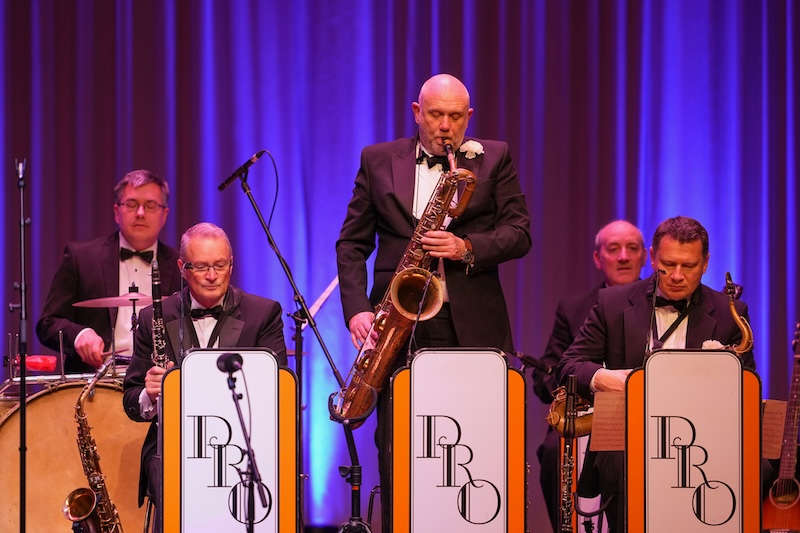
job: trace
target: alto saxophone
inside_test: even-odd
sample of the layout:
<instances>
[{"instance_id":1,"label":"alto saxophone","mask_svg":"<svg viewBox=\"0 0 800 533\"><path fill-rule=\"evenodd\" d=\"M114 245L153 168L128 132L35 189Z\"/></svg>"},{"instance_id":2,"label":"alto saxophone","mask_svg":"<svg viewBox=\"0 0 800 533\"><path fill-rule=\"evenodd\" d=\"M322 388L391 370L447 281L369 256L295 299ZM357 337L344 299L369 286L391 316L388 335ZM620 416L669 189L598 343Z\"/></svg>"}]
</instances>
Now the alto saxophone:
<instances>
[{"instance_id":1,"label":"alto saxophone","mask_svg":"<svg viewBox=\"0 0 800 533\"><path fill-rule=\"evenodd\" d=\"M441 284L430 270L433 257L423 249L421 239L427 231L442 229L446 216L454 218L462 214L472 195L476 182L474 174L468 170L456 168L452 144L445 143L450 169L442 174L404 252L387 290L375 311L375 315L369 332L348 375L348 384L338 394L338 402L331 412L337 418L361 421L371 412L376 398L393 366L397 355L407 340L415 322L429 319L437 314L442 305L444 297ZM451 203L462 181L465 186L455 207L451 207ZM377 332L377 339L372 342L373 332ZM358 428L359 422L352 425Z\"/></svg>"},{"instance_id":2,"label":"alto saxophone","mask_svg":"<svg viewBox=\"0 0 800 533\"><path fill-rule=\"evenodd\" d=\"M100 467L100 459L95 441L91 434L84 407L86 399L91 396L97 383L106 373L114 360L114 354L111 354L105 361L83 389L75 405L75 419L77 423L77 443L83 469L89 483L90 488L81 487L72 491L65 500L63 511L67 518L75 523L73 529L87 533L122 533L123 531L118 512L109 495L103 474Z\"/></svg>"},{"instance_id":3,"label":"alto saxophone","mask_svg":"<svg viewBox=\"0 0 800 533\"><path fill-rule=\"evenodd\" d=\"M741 341L737 345L729 347L739 356L753 348L753 333L751 328L745 317L740 315L735 308L735 300L739 299L742 293L742 286L734 283L730 273L726 271L726 279L724 292L729 296L729 308L732 318L741 332L742 336Z\"/></svg>"}]
</instances>

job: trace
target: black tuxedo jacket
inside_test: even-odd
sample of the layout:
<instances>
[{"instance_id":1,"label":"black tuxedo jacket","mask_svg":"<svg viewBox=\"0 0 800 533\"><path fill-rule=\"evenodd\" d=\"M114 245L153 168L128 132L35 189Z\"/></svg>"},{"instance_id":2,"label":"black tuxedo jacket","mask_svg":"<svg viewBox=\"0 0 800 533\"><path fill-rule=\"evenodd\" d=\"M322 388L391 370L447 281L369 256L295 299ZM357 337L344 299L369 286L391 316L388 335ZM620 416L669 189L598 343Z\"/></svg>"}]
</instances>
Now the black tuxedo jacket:
<instances>
[{"instance_id":1,"label":"black tuxedo jacket","mask_svg":"<svg viewBox=\"0 0 800 533\"><path fill-rule=\"evenodd\" d=\"M531 246L528 211L507 144L503 142L480 139L485 153L468 160L463 152L457 152L457 166L473 171L478 181L471 200L462 216L451 222L447 230L458 236L470 238L476 259L475 266L467 272L464 263L445 260L444 265L453 323L460 346L493 346L512 352L512 339L506 306L498 275L498 264L525 255ZM412 211L415 182L415 150L417 141L416 137L368 146L363 151L353 193L336 247L341 299L346 323L357 313L372 310L383 296L416 226ZM368 299L366 260L375 248L377 242L373 286Z\"/></svg>"},{"instance_id":2,"label":"black tuxedo jacket","mask_svg":"<svg viewBox=\"0 0 800 533\"><path fill-rule=\"evenodd\" d=\"M563 354L560 373L561 379L570 374L576 374L578 385L578 393L586 398L592 397L589 384L594 373L605 364L608 369L626 369L642 367L652 311L652 293L654 284L653 277L627 285L607 288L599 291L597 304L593 307L571 346ZM693 294L688 315L686 349L699 349L705 340L716 340L725 345L737 344L741 339L741 333L730 313L728 296L703 285ZM749 351L742 355L743 368L755 369L753 354ZM735 305L740 315L747 316L747 306L738 300Z\"/></svg>"},{"instance_id":3,"label":"black tuxedo jacket","mask_svg":"<svg viewBox=\"0 0 800 533\"><path fill-rule=\"evenodd\" d=\"M537 371L533 372L534 382L534 391L544 404L548 404L553 401L552 392L558 385L558 369L563 352L571 345L584 321L592 308L598 301L598 293L604 285L600 284L595 287L588 293L568 297L560 300L557 307L553 328L541 360L553 371L550 375Z\"/></svg>"},{"instance_id":4,"label":"black tuxedo jacket","mask_svg":"<svg viewBox=\"0 0 800 533\"><path fill-rule=\"evenodd\" d=\"M106 349L110 348L113 329L117 315L117 308L103 309L77 308L71 305L82 300L119 295L119 231L111 235L84 242L71 242L66 245L62 261L54 276L41 316L36 325L37 336L42 344L54 350L59 350L58 330L64 331L65 371L71 373L94 372L93 368L83 362L74 349L75 338L82 329L90 327L104 340ZM162 293L167 295L180 290L180 276L177 266L178 252L159 241L156 256L160 267Z\"/></svg>"},{"instance_id":5,"label":"black tuxedo jacket","mask_svg":"<svg viewBox=\"0 0 800 533\"><path fill-rule=\"evenodd\" d=\"M605 364L608 369L628 369L642 367L650 325L654 279L651 277L628 285L611 287L599 291L597 304L593 307L570 347L563 354L559 373L562 383L569 374L576 374L579 394L585 398L593 398L589 385L593 374ZM741 339L741 332L731 316L728 296L701 284L691 298L688 316L686 349L700 349L704 340L716 340L725 345L736 345ZM624 494L624 458L622 452L587 452L579 490L587 496L595 495L597 489L604 494ZM752 350L741 355L743 368L754 369L755 364ZM740 315L747 316L747 306L738 300L734 306Z\"/></svg>"},{"instance_id":6,"label":"black tuxedo jacket","mask_svg":"<svg viewBox=\"0 0 800 533\"><path fill-rule=\"evenodd\" d=\"M223 321L219 336L218 348L248 347L253 348L268 348L274 351L281 366L287 365L280 304L275 301L246 293L237 288L230 287L224 299L222 316L218 319ZM133 421L152 422L142 448L139 495L141 504L147 485L145 474L147 462L156 451L157 443L157 433L156 420L149 421L140 417L139 396L144 387L145 375L152 366L152 305L141 311L139 325L135 337L135 352L124 381L123 405L126 413ZM162 308L167 338L167 357L179 366L181 362L179 355L180 293L176 293L162 300ZM183 344L186 350L199 347L192 343L195 337L191 319L184 318ZM190 308L188 292L185 288L183 292L185 314Z\"/></svg>"}]
</instances>

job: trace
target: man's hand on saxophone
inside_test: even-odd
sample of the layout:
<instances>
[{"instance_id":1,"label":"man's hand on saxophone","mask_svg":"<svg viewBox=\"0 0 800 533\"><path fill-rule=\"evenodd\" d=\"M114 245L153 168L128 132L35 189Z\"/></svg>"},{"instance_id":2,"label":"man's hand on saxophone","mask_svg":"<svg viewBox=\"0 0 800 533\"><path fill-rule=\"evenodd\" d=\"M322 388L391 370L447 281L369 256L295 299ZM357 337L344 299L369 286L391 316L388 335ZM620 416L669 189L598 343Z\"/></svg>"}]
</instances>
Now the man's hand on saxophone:
<instances>
[{"instance_id":1,"label":"man's hand on saxophone","mask_svg":"<svg viewBox=\"0 0 800 533\"><path fill-rule=\"evenodd\" d=\"M356 314L351 317L348 324L352 342L355 348L359 349L364 342L370 330L375 314L369 311L365 311ZM377 339L378 335L377 331L372 332L373 341Z\"/></svg>"},{"instance_id":2,"label":"man's hand on saxophone","mask_svg":"<svg viewBox=\"0 0 800 533\"><path fill-rule=\"evenodd\" d=\"M425 233L421 240L424 250L428 251L432 257L449 259L456 261L461 261L466 253L467 249L464 239L456 236L449 231L439 230L433 230Z\"/></svg>"},{"instance_id":3,"label":"man's hand on saxophone","mask_svg":"<svg viewBox=\"0 0 800 533\"><path fill-rule=\"evenodd\" d=\"M161 387L163 376L166 372L174 366L174 362L168 360L167 367L152 366L147 372L145 376L145 389L152 402L155 403L161 391Z\"/></svg>"}]
</instances>

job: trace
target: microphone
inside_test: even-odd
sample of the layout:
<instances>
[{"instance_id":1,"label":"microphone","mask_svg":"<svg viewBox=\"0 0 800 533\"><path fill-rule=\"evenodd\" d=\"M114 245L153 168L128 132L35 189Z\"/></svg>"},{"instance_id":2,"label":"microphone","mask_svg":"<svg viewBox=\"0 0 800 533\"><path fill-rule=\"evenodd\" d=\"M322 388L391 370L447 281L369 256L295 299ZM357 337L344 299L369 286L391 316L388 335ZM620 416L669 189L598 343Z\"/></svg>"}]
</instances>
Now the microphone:
<instances>
[{"instance_id":1,"label":"microphone","mask_svg":"<svg viewBox=\"0 0 800 533\"><path fill-rule=\"evenodd\" d=\"M516 351L514 355L522 361L523 365L531 367L545 374L550 375L553 373L553 368L549 365L543 362L539 359L519 351Z\"/></svg>"},{"instance_id":2,"label":"microphone","mask_svg":"<svg viewBox=\"0 0 800 533\"><path fill-rule=\"evenodd\" d=\"M246 172L252 165L266 153L266 150L261 150L256 153L238 168L218 186L218 190L222 191L228 186L236 179Z\"/></svg>"},{"instance_id":3,"label":"microphone","mask_svg":"<svg viewBox=\"0 0 800 533\"><path fill-rule=\"evenodd\" d=\"M241 370L243 361L241 355L238 353L222 353L217 360L217 366L220 371L228 373L232 373L238 370Z\"/></svg>"}]
</instances>

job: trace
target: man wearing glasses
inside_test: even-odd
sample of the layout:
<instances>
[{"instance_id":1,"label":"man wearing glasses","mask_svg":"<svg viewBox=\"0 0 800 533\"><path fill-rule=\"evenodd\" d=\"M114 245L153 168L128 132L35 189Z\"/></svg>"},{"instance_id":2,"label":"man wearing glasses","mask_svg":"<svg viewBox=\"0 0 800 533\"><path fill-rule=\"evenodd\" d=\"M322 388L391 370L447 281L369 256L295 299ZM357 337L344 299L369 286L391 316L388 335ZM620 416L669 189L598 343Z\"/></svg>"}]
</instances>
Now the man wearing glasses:
<instances>
[{"instance_id":1,"label":"man wearing glasses","mask_svg":"<svg viewBox=\"0 0 800 533\"><path fill-rule=\"evenodd\" d=\"M167 204L169 188L165 180L148 170L135 170L125 175L114 187L114 219L120 229L108 236L85 242L71 242L66 245L62 262L53 279L42 314L36 326L37 335L42 344L54 350L59 350L58 331L63 329L66 373L92 372L104 360L104 353L111 349L112 335L117 354L130 354L132 342L131 323L131 308L73 308L74 303L89 299L116 296L128 293L132 284L136 286L136 292L150 295L151 289L151 261L156 256L160 266L162 294L171 294L179 289L180 279L177 265L178 253L158 240L158 236L166 221L169 211Z\"/></svg>"},{"instance_id":2,"label":"man wearing glasses","mask_svg":"<svg viewBox=\"0 0 800 533\"><path fill-rule=\"evenodd\" d=\"M180 364L183 355L191 348L215 348L260 347L271 349L278 357L279 364L285 367L287 363L280 304L275 301L250 294L230 285L233 262L232 250L228 237L222 229L212 223L200 223L186 230L181 239L180 254L177 264L186 282L187 288L162 300L163 317L166 331L166 352L169 362L166 369L154 366L152 360L152 306L142 310L140 326L136 333L135 353L125 376L123 405L131 420L142 422L156 421L156 406L164 373L175 364ZM160 527L161 461L157 454L157 427L152 422L142 448L139 505L147 493L157 508L156 522Z\"/></svg>"}]
</instances>

